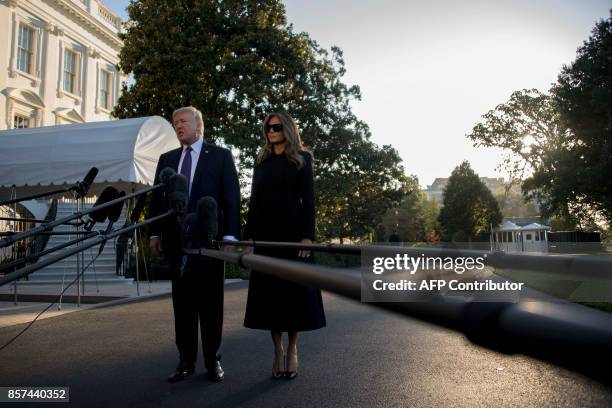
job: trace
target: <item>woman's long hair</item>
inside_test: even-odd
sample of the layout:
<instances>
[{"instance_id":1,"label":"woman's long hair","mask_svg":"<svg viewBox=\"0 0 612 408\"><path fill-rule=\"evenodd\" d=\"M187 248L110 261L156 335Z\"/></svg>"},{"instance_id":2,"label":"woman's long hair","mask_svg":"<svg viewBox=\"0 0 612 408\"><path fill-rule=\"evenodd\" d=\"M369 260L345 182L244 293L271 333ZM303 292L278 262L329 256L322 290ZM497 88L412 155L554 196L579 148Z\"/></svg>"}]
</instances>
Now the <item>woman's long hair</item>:
<instances>
[{"instance_id":1,"label":"woman's long hair","mask_svg":"<svg viewBox=\"0 0 612 408\"><path fill-rule=\"evenodd\" d=\"M286 142L284 153L292 163L296 164L300 169L304 164L304 159L299 152L304 151L310 154L304 146L302 142L299 130L295 121L288 113L282 112L272 112L267 115L263 123L263 136L265 143L258 154L256 161L257 166L267 159L272 154L273 146L268 139L266 130L266 126L272 117L277 117L280 121L283 127L283 132Z\"/></svg>"}]
</instances>

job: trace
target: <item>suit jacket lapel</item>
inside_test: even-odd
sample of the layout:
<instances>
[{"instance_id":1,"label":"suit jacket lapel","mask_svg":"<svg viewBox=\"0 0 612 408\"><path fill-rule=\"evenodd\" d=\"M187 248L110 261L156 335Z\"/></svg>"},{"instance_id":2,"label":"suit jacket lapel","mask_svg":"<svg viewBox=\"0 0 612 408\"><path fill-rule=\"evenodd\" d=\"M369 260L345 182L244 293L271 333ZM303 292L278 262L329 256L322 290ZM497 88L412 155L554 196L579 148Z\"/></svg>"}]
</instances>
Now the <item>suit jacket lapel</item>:
<instances>
[{"instance_id":1,"label":"suit jacket lapel","mask_svg":"<svg viewBox=\"0 0 612 408\"><path fill-rule=\"evenodd\" d=\"M178 173L181 170L178 167L180 160L180 159L182 152L182 147L173 151L169 158L168 157L169 162L168 165L174 170Z\"/></svg>"},{"instance_id":2,"label":"suit jacket lapel","mask_svg":"<svg viewBox=\"0 0 612 408\"><path fill-rule=\"evenodd\" d=\"M192 182L192 189L199 181L202 175L202 174L206 173L210 160L209 149L208 144L205 142L203 142L198 161L196 167L193 181Z\"/></svg>"}]
</instances>

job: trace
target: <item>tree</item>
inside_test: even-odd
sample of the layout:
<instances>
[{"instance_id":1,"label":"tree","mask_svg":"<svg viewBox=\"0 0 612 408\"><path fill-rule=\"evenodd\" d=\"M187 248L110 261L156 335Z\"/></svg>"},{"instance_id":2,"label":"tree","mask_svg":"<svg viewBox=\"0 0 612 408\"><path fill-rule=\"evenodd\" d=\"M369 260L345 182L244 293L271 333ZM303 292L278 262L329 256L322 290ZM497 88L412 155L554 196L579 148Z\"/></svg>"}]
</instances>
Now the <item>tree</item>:
<instances>
[{"instance_id":1,"label":"tree","mask_svg":"<svg viewBox=\"0 0 612 408\"><path fill-rule=\"evenodd\" d=\"M239 147L242 162L250 167L261 142L261 121L266 113L276 110L286 110L299 119L306 141L313 146L322 130L328 130L335 126L350 126L356 119L350 110L349 102L353 98L360 98L359 87L346 87L339 78L345 73L341 50L333 47L331 56L304 33L295 34L287 23L283 4L276 0L253 1L243 0L216 1L212 0L197 0L178 2L167 0L139 0L131 3L128 8L130 19L125 32L120 35L124 43L120 56L119 66L122 71L134 75L134 84L130 87L125 84L114 113L118 117L123 118L146 115L161 115L170 121L172 111L180 106L193 105L201 110L205 118L207 140L213 141L220 139L229 145Z\"/></svg>"},{"instance_id":2,"label":"tree","mask_svg":"<svg viewBox=\"0 0 612 408\"><path fill-rule=\"evenodd\" d=\"M591 36L578 51L577 59L569 66L564 66L556 84L552 87L550 96L534 89L514 92L509 101L488 112L467 137L474 141L475 146L499 147L509 152L501 165L510 173L513 181L520 180L525 198L537 200L543 215L555 218L565 225L572 225L584 228L609 223L612 219L612 93L612 20L598 22Z\"/></svg>"},{"instance_id":3,"label":"tree","mask_svg":"<svg viewBox=\"0 0 612 408\"><path fill-rule=\"evenodd\" d=\"M551 198L552 204L565 201L581 201L604 216L608 222L612 221L612 10L611 17L596 24L589 38L577 51L577 58L571 65L563 67L556 84L551 91L562 122L572 131L573 141L568 152L553 158L551 166L535 174L533 185L546 186L545 190ZM549 171L553 166L571 169L562 175L568 179L559 180L559 174Z\"/></svg>"},{"instance_id":4,"label":"tree","mask_svg":"<svg viewBox=\"0 0 612 408\"><path fill-rule=\"evenodd\" d=\"M536 205L530 200L526 200L524 195L522 194L519 186L513 185L509 188L501 187L492 193L499 205L501 213L505 217L528 217L539 216L539 211Z\"/></svg>"},{"instance_id":5,"label":"tree","mask_svg":"<svg viewBox=\"0 0 612 408\"><path fill-rule=\"evenodd\" d=\"M317 216L319 220L319 235L326 238L361 240L373 233L388 208L398 204L408 189L408 181L400 164L401 160L396 150L390 146L378 147L357 133L368 129L364 128L356 131L345 129L334 129L325 140L326 149L319 149L316 185L317 191Z\"/></svg>"},{"instance_id":6,"label":"tree","mask_svg":"<svg viewBox=\"0 0 612 408\"><path fill-rule=\"evenodd\" d=\"M473 141L475 147L497 147L508 151L500 167L508 172L512 181L523 180L543 165L547 153L568 145L571 135L560 119L551 96L542 93L536 89L525 89L513 93L507 102L496 107L483 115L483 121L475 125L471 133L465 135Z\"/></svg>"},{"instance_id":7,"label":"tree","mask_svg":"<svg viewBox=\"0 0 612 408\"><path fill-rule=\"evenodd\" d=\"M486 186L472 169L469 163L465 161L454 169L444 190L443 203L439 218L442 237L445 241L457 241L463 239L470 239L482 231L489 230L491 225L496 226L500 224L503 219L496 200Z\"/></svg>"},{"instance_id":8,"label":"tree","mask_svg":"<svg viewBox=\"0 0 612 408\"><path fill-rule=\"evenodd\" d=\"M416 176L409 176L407 182L407 193L403 198L399 206L388 209L382 220L383 232L379 240L386 241L391 234L396 233L403 242L429 242L438 240L438 225L439 207L437 203L428 197L426 193L420 191L420 187Z\"/></svg>"},{"instance_id":9,"label":"tree","mask_svg":"<svg viewBox=\"0 0 612 408\"><path fill-rule=\"evenodd\" d=\"M279 110L290 112L300 126L303 140L315 155L318 222L319 238L345 237L362 238L371 232L385 210L401 197L404 174L398 153L389 146L379 147L369 141L370 133L367 125L356 118L350 107L351 100L361 98L358 86L348 86L341 81L345 71L342 52L339 48L323 49L305 33L295 33L287 22L283 4L277 0L189 0L178 2L171 0L135 0L128 6L129 20L121 37L124 43L120 56L119 66L122 71L133 75L134 85L125 84L113 115L122 118L159 114L170 121L173 110L181 106L193 105L202 111L205 119L205 134L208 142L223 142L239 154L239 168L243 184L253 166L256 154L263 141L261 123L266 113Z\"/></svg>"}]
</instances>

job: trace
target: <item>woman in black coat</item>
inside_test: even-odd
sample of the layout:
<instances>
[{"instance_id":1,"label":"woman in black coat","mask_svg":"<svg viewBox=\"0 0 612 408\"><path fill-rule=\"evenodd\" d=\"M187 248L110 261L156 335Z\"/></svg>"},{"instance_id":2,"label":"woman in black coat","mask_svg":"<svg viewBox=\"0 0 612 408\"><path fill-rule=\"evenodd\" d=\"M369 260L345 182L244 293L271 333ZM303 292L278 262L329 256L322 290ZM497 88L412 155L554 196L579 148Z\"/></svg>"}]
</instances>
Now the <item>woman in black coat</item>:
<instances>
[{"instance_id":1,"label":"woman in black coat","mask_svg":"<svg viewBox=\"0 0 612 408\"><path fill-rule=\"evenodd\" d=\"M299 131L293 118L288 113L270 113L264 121L264 133L265 143L257 158L253 178L245 238L251 240L313 243L315 227L313 157L302 145ZM320 290L291 282L256 271L251 271L244 326L249 328L270 330L274 346L274 357L272 371L273 378L296 378L298 365L297 348L298 332L318 329L326 325ZM313 262L312 255L307 251L256 248L254 253L285 259ZM282 332L288 332L288 343L286 356L283 347Z\"/></svg>"}]
</instances>

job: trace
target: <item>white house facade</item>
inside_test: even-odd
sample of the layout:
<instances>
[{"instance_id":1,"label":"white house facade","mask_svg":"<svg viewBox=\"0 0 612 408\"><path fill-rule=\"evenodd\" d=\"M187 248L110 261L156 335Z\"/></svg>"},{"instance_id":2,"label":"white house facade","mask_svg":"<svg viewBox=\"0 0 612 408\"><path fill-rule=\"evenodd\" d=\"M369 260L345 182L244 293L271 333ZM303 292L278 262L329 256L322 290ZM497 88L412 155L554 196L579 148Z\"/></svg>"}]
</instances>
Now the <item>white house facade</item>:
<instances>
[{"instance_id":1,"label":"white house facade","mask_svg":"<svg viewBox=\"0 0 612 408\"><path fill-rule=\"evenodd\" d=\"M109 120L119 95L121 84L125 79L117 70L116 66L122 43L118 36L122 22L98 0L0 0L0 61L4 66L0 78L0 129L27 128L72 123Z\"/></svg>"}]
</instances>

